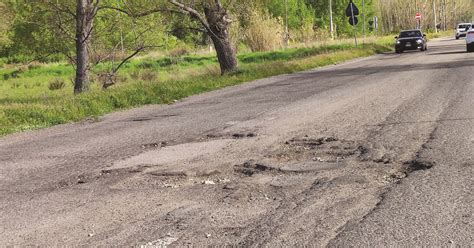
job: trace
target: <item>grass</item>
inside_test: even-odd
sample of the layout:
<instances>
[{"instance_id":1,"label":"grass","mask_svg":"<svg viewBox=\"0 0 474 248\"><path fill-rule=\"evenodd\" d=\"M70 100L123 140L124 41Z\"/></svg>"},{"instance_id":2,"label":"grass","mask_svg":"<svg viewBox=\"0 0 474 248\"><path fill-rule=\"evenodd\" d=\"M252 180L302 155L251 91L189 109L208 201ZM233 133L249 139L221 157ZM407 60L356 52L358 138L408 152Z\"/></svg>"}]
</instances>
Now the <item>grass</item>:
<instances>
[{"instance_id":1,"label":"grass","mask_svg":"<svg viewBox=\"0 0 474 248\"><path fill-rule=\"evenodd\" d=\"M437 33L428 33L427 35L428 39L433 39L443 37L454 37L454 33L453 30L448 30L446 31L441 31Z\"/></svg>"},{"instance_id":2,"label":"grass","mask_svg":"<svg viewBox=\"0 0 474 248\"><path fill-rule=\"evenodd\" d=\"M73 97L71 79L73 75L73 69L65 64L55 64L36 66L27 70L25 69L14 78L10 77L18 68L6 68L0 69L0 136L16 132L47 127L59 124L74 122L87 118L100 116L117 110L135 107L147 104L165 104L192 95L275 75L291 73L341 62L390 50L392 45L392 38L385 37L377 40L366 40L364 44L356 48L348 42L342 42L311 47L292 48L270 52L240 54L238 58L240 67L238 72L220 77L218 64L215 57L210 55L188 56L177 58L146 58L132 61L125 66L119 75L120 79L118 84L106 91L101 90L96 78L92 78L89 92ZM57 80L66 82L66 87L49 91L48 86ZM104 70L107 65L101 65L95 70Z\"/></svg>"}]
</instances>

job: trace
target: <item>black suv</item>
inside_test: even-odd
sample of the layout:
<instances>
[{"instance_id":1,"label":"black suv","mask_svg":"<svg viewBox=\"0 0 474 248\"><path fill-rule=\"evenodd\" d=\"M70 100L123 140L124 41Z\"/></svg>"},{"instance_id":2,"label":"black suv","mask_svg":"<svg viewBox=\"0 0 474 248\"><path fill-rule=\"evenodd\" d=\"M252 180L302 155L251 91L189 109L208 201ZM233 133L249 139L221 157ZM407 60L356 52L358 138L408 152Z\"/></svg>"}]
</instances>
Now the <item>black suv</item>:
<instances>
[{"instance_id":1,"label":"black suv","mask_svg":"<svg viewBox=\"0 0 474 248\"><path fill-rule=\"evenodd\" d=\"M427 42L426 35L424 34L419 30L405 30L400 32L399 36L395 37L396 41L395 48L395 52L397 53L401 53L406 50L415 50L419 49L421 51L426 51L427 49Z\"/></svg>"}]
</instances>

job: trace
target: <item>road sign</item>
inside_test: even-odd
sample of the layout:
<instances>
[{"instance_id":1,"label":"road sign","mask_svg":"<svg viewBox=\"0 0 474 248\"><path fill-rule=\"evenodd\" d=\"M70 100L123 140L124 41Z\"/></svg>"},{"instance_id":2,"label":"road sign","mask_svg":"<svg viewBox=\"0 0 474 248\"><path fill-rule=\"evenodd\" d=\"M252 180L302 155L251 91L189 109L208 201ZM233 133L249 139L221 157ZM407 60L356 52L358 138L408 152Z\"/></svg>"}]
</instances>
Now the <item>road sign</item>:
<instances>
[{"instance_id":1,"label":"road sign","mask_svg":"<svg viewBox=\"0 0 474 248\"><path fill-rule=\"evenodd\" d=\"M355 4L354 4L352 0L350 0L350 1L346 9L346 16L349 17L349 23L353 26L357 25L358 24L358 20L356 16L359 15L359 10Z\"/></svg>"},{"instance_id":2,"label":"road sign","mask_svg":"<svg viewBox=\"0 0 474 248\"><path fill-rule=\"evenodd\" d=\"M349 17L349 22L353 27L354 38L355 42L355 43L356 48L358 44L357 42L357 38L355 26L358 22L358 20L356 16L359 15L359 10L353 2L353 0L350 0L350 1L346 9L346 16ZM365 23L364 24L365 26Z\"/></svg>"},{"instance_id":3,"label":"road sign","mask_svg":"<svg viewBox=\"0 0 474 248\"><path fill-rule=\"evenodd\" d=\"M356 16L359 15L359 10L353 2L352 0L350 0L350 1L346 9L346 16L348 17L352 17L352 15Z\"/></svg>"},{"instance_id":4,"label":"road sign","mask_svg":"<svg viewBox=\"0 0 474 248\"><path fill-rule=\"evenodd\" d=\"M349 22L352 26L357 25L359 21L358 22L358 18L354 16L355 17L349 17Z\"/></svg>"},{"instance_id":5,"label":"road sign","mask_svg":"<svg viewBox=\"0 0 474 248\"><path fill-rule=\"evenodd\" d=\"M415 18L417 20L421 20L422 18L422 17L421 13L416 13Z\"/></svg>"}]
</instances>

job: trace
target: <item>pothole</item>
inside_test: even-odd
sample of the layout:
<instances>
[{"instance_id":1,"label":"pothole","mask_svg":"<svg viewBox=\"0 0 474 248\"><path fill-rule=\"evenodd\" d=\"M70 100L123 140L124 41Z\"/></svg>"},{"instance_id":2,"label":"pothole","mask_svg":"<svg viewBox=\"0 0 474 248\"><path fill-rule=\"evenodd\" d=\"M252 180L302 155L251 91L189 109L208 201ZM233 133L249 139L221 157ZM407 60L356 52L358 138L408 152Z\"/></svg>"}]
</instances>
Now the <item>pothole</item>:
<instances>
[{"instance_id":1,"label":"pothole","mask_svg":"<svg viewBox=\"0 0 474 248\"><path fill-rule=\"evenodd\" d=\"M257 137L257 133L253 132L237 132L233 133L211 133L206 135L206 138L211 139L237 139L252 138Z\"/></svg>"},{"instance_id":2,"label":"pothole","mask_svg":"<svg viewBox=\"0 0 474 248\"><path fill-rule=\"evenodd\" d=\"M153 143L143 144L141 147L144 149L152 149L165 147L169 144L168 143L167 141L160 141L162 142Z\"/></svg>"},{"instance_id":3,"label":"pothole","mask_svg":"<svg viewBox=\"0 0 474 248\"><path fill-rule=\"evenodd\" d=\"M128 119L125 121L132 122L143 122L152 121L154 120L167 118L179 116L175 114L168 114L166 115L148 116L132 118L133 119Z\"/></svg>"},{"instance_id":4,"label":"pothole","mask_svg":"<svg viewBox=\"0 0 474 248\"><path fill-rule=\"evenodd\" d=\"M276 168L265 165L261 163L257 163L253 161L248 161L244 163L245 164L235 166L234 171L240 174L242 174L248 176L253 176L254 174L266 172L269 172L282 171L278 168Z\"/></svg>"},{"instance_id":5,"label":"pothole","mask_svg":"<svg viewBox=\"0 0 474 248\"><path fill-rule=\"evenodd\" d=\"M433 161L425 159L417 158L415 159L404 163L404 164L406 167L406 173L409 173L420 170L426 170L430 169L437 164Z\"/></svg>"},{"instance_id":6,"label":"pothole","mask_svg":"<svg viewBox=\"0 0 474 248\"><path fill-rule=\"evenodd\" d=\"M307 136L300 138L294 138L286 142L284 146L275 153L275 155L269 156L283 162L296 161L314 161L328 163L340 163L350 158L363 158L368 152L368 148L364 147L353 141L343 140L333 137L324 137L314 138Z\"/></svg>"},{"instance_id":7,"label":"pothole","mask_svg":"<svg viewBox=\"0 0 474 248\"><path fill-rule=\"evenodd\" d=\"M315 149L322 145L326 143L334 142L338 140L337 138L332 137L312 138L305 136L304 138L298 139L300 138L295 138L290 140L284 143L287 145L308 150Z\"/></svg>"},{"instance_id":8,"label":"pothole","mask_svg":"<svg viewBox=\"0 0 474 248\"><path fill-rule=\"evenodd\" d=\"M255 133L251 132L247 133L236 133L232 134L232 137L236 139L245 138L252 138L258 136Z\"/></svg>"},{"instance_id":9,"label":"pothole","mask_svg":"<svg viewBox=\"0 0 474 248\"><path fill-rule=\"evenodd\" d=\"M190 176L185 172L181 171L155 171L147 173L153 176L160 177L186 177Z\"/></svg>"}]
</instances>

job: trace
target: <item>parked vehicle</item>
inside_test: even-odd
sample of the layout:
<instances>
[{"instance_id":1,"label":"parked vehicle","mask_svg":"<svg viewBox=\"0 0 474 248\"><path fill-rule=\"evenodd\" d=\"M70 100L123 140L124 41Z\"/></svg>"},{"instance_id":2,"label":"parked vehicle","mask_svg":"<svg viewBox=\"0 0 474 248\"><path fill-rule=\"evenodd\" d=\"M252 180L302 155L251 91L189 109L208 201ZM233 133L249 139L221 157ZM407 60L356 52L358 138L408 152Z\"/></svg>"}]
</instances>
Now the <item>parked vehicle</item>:
<instances>
[{"instance_id":1,"label":"parked vehicle","mask_svg":"<svg viewBox=\"0 0 474 248\"><path fill-rule=\"evenodd\" d=\"M415 50L419 49L421 51L426 51L427 49L427 42L426 35L421 32L421 30L405 30L400 32L399 36L395 37L396 41L395 48L395 52L397 53L401 53L406 50Z\"/></svg>"},{"instance_id":2,"label":"parked vehicle","mask_svg":"<svg viewBox=\"0 0 474 248\"><path fill-rule=\"evenodd\" d=\"M467 31L466 36L466 48L467 52L474 52L474 27L472 27Z\"/></svg>"},{"instance_id":3,"label":"parked vehicle","mask_svg":"<svg viewBox=\"0 0 474 248\"><path fill-rule=\"evenodd\" d=\"M461 37L466 37L467 30L469 30L471 28L472 24L470 23L461 23L457 25L456 31L455 38L458 39Z\"/></svg>"}]
</instances>

